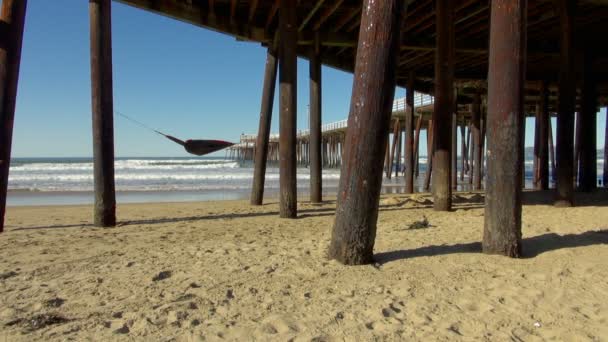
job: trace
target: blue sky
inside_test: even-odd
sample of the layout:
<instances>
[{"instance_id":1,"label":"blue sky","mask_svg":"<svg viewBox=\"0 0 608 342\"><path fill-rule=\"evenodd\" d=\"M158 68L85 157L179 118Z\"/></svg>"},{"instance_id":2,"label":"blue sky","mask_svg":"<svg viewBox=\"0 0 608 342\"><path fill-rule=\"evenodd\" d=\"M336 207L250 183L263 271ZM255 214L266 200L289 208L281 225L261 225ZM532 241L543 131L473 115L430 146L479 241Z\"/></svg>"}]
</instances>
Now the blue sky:
<instances>
[{"instance_id":1,"label":"blue sky","mask_svg":"<svg viewBox=\"0 0 608 342\"><path fill-rule=\"evenodd\" d=\"M241 133L256 133L257 127L266 50L258 44L238 42L231 37L113 2L113 48L114 106L116 110L181 138L213 138L236 141ZM92 152L88 0L30 0L28 4L14 132L13 157L52 157L90 156ZM188 156L180 147L115 115L115 147L117 156ZM323 122L340 121L348 116L353 75L323 67ZM308 82L308 61L298 59L298 129L307 128ZM598 121L598 146L603 146L604 111ZM532 144L532 120L527 123L527 146ZM278 131L278 114L276 102L272 125L273 132ZM406 91L398 87L396 97L403 97Z\"/></svg>"}]
</instances>

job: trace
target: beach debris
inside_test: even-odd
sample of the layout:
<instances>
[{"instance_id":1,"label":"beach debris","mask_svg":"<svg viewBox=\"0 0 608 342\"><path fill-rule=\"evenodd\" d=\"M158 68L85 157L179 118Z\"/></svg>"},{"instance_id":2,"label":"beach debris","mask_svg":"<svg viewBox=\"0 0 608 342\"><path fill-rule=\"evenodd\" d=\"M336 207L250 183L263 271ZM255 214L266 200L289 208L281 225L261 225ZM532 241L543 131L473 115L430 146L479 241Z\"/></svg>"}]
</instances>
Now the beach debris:
<instances>
[{"instance_id":1,"label":"beach debris","mask_svg":"<svg viewBox=\"0 0 608 342\"><path fill-rule=\"evenodd\" d=\"M152 281L160 281L171 277L172 276L172 272L170 271L162 271L152 278Z\"/></svg>"},{"instance_id":2,"label":"beach debris","mask_svg":"<svg viewBox=\"0 0 608 342\"><path fill-rule=\"evenodd\" d=\"M10 272L0 273L0 280L5 280L7 279L18 275L19 274L13 271L8 271Z\"/></svg>"},{"instance_id":3,"label":"beach debris","mask_svg":"<svg viewBox=\"0 0 608 342\"><path fill-rule=\"evenodd\" d=\"M536 328L540 328L542 326L540 322L539 323L538 321L534 323L534 325Z\"/></svg>"},{"instance_id":4,"label":"beach debris","mask_svg":"<svg viewBox=\"0 0 608 342\"><path fill-rule=\"evenodd\" d=\"M119 328L113 331L116 334L128 334L130 332L130 328L129 328L126 323Z\"/></svg>"},{"instance_id":5,"label":"beach debris","mask_svg":"<svg viewBox=\"0 0 608 342\"><path fill-rule=\"evenodd\" d=\"M53 298L46 301L45 302L44 304L46 307L57 308L64 304L65 302L65 300L61 298L57 297L55 298Z\"/></svg>"},{"instance_id":6,"label":"beach debris","mask_svg":"<svg viewBox=\"0 0 608 342\"><path fill-rule=\"evenodd\" d=\"M70 320L58 314L52 313L45 313L36 315L30 318L19 318L9 322L4 325L7 326L13 326L20 325L24 326L25 330L29 332L41 329L51 325L63 324L69 322Z\"/></svg>"},{"instance_id":7,"label":"beach debris","mask_svg":"<svg viewBox=\"0 0 608 342\"><path fill-rule=\"evenodd\" d=\"M408 229L412 230L413 229L423 229L431 227L431 226L426 216L424 214L422 220L414 221L412 224L408 225Z\"/></svg>"},{"instance_id":8,"label":"beach debris","mask_svg":"<svg viewBox=\"0 0 608 342\"><path fill-rule=\"evenodd\" d=\"M226 298L229 300L231 300L235 298L234 294L232 289L228 289L226 294Z\"/></svg>"}]
</instances>

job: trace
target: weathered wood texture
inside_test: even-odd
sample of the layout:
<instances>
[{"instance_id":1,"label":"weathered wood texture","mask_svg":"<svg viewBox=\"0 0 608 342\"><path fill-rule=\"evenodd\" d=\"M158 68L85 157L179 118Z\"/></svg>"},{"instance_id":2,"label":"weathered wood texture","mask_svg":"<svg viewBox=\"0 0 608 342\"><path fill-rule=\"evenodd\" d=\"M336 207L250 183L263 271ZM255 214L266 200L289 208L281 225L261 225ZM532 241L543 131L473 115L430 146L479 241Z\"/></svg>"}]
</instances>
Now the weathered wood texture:
<instances>
[{"instance_id":1,"label":"weathered wood texture","mask_svg":"<svg viewBox=\"0 0 608 342\"><path fill-rule=\"evenodd\" d=\"M416 126L414 141L414 173L414 177L416 183L419 176L419 155L420 135L423 118L422 116L419 116L417 121Z\"/></svg>"},{"instance_id":2,"label":"weathered wood texture","mask_svg":"<svg viewBox=\"0 0 608 342\"><path fill-rule=\"evenodd\" d=\"M94 189L95 194L94 207L94 225L104 227L111 227L116 225L116 209L115 188L114 155L113 102L112 49L111 26L111 0L89 0L90 25L91 73L93 137Z\"/></svg>"},{"instance_id":3,"label":"weathered wood texture","mask_svg":"<svg viewBox=\"0 0 608 342\"><path fill-rule=\"evenodd\" d=\"M484 230L482 246L484 253L505 255L511 257L519 257L521 253L521 222L522 146L524 103L523 92L525 80L526 50L526 26L527 0L497 0L492 3L491 13L490 50L488 89L488 169L486 190Z\"/></svg>"},{"instance_id":4,"label":"weathered wood texture","mask_svg":"<svg viewBox=\"0 0 608 342\"><path fill-rule=\"evenodd\" d=\"M481 190L482 186L481 183L482 161L482 148L481 125L481 96L478 92L474 96L472 107L472 142L474 146L473 167L472 177L473 179L473 188L476 190Z\"/></svg>"},{"instance_id":5,"label":"weathered wood texture","mask_svg":"<svg viewBox=\"0 0 608 342\"><path fill-rule=\"evenodd\" d=\"M390 121L392 104L395 88L395 70L398 53L403 1L397 0L364 0L363 5L350 110L345 145L346 149L342 166L337 201L336 217L328 256L347 265L372 263L382 177L382 163Z\"/></svg>"},{"instance_id":6,"label":"weathered wood texture","mask_svg":"<svg viewBox=\"0 0 608 342\"><path fill-rule=\"evenodd\" d=\"M263 201L266 168L269 146L269 141L274 97L276 82L277 66L278 60L275 52L270 47L267 52L263 86L260 113L258 133L255 149L254 176L250 201L252 205L262 205Z\"/></svg>"},{"instance_id":7,"label":"weathered wood texture","mask_svg":"<svg viewBox=\"0 0 608 342\"><path fill-rule=\"evenodd\" d=\"M280 113L279 124L280 136L279 146L280 160L279 164L280 170L280 218L295 218L297 214L297 184L296 173L297 169L296 156L297 92L297 60L296 53L297 31L296 0L283 0L280 5L279 13L280 29L280 65L279 69L280 87Z\"/></svg>"},{"instance_id":8,"label":"weathered wood texture","mask_svg":"<svg viewBox=\"0 0 608 342\"><path fill-rule=\"evenodd\" d=\"M574 63L574 55L575 51L573 37L574 22L575 0L558 0L558 7L560 19L561 49L561 62L559 76L559 96L557 118L556 141L556 198L555 205L559 207L568 207L574 204L574 197L573 175L574 171L573 154L573 139L574 117L576 90Z\"/></svg>"},{"instance_id":9,"label":"weathered wood texture","mask_svg":"<svg viewBox=\"0 0 608 342\"><path fill-rule=\"evenodd\" d=\"M585 55L582 94L582 106L580 114L580 121L582 133L580 139L580 157L579 187L581 191L593 191L597 186L597 152L596 148L597 140L597 94L595 80L595 76L592 69L593 61L593 57L589 52Z\"/></svg>"},{"instance_id":10,"label":"weathered wood texture","mask_svg":"<svg viewBox=\"0 0 608 342\"><path fill-rule=\"evenodd\" d=\"M406 94L405 132L405 150L404 157L405 175L405 193L410 194L414 192L414 109L414 72L409 72L408 86Z\"/></svg>"},{"instance_id":11,"label":"weathered wood texture","mask_svg":"<svg viewBox=\"0 0 608 342\"><path fill-rule=\"evenodd\" d=\"M322 103L322 74L321 67L320 44L319 34L315 35L315 45L311 52L309 75L310 79L310 119L309 117L310 136L310 201L314 203L318 203L322 202L322 170L321 149L322 131L321 133Z\"/></svg>"},{"instance_id":12,"label":"weathered wood texture","mask_svg":"<svg viewBox=\"0 0 608 342\"><path fill-rule=\"evenodd\" d=\"M434 201L434 210L445 211L451 210L452 203L451 174L451 131L452 113L454 108L453 93L454 53L454 24L453 1L449 0L435 0L437 17L436 24L437 33L436 37L435 70L435 84L433 122L434 126L434 143L432 189Z\"/></svg>"},{"instance_id":13,"label":"weathered wood texture","mask_svg":"<svg viewBox=\"0 0 608 342\"><path fill-rule=\"evenodd\" d=\"M433 168L434 142L434 131L433 120L428 120L427 129L427 161L425 177L423 186L423 190L427 191L430 189L430 185L432 177Z\"/></svg>"},{"instance_id":14,"label":"weathered wood texture","mask_svg":"<svg viewBox=\"0 0 608 342\"><path fill-rule=\"evenodd\" d=\"M0 234L4 229L4 224L11 154L13 128L21 55L21 51L27 1L25 0L3 0L0 16L0 23L2 26L2 34L0 42Z\"/></svg>"}]
</instances>

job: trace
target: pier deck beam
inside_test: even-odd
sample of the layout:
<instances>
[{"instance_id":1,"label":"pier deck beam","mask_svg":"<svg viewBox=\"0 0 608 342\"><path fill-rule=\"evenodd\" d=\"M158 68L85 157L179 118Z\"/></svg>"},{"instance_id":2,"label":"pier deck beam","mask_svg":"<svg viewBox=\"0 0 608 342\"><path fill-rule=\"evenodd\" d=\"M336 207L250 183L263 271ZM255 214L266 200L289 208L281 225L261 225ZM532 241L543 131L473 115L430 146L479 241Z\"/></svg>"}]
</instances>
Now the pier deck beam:
<instances>
[{"instance_id":1,"label":"pier deck beam","mask_svg":"<svg viewBox=\"0 0 608 342\"><path fill-rule=\"evenodd\" d=\"M280 37L280 121L279 151L280 157L280 218L296 218L297 214L296 143L297 91L297 58L296 54L297 32L296 0L282 0L280 4L279 17Z\"/></svg>"},{"instance_id":2,"label":"pier deck beam","mask_svg":"<svg viewBox=\"0 0 608 342\"><path fill-rule=\"evenodd\" d=\"M352 265L372 263L373 259L373 249L375 240L379 201L382 179L382 165L391 118L391 111L395 88L396 75L395 74L399 43L403 1L397 0L364 0L363 3L351 101L345 144L345 153L341 171L337 201L336 218L333 228L331 244L329 248L329 256L344 264Z\"/></svg>"},{"instance_id":3,"label":"pier deck beam","mask_svg":"<svg viewBox=\"0 0 608 342\"><path fill-rule=\"evenodd\" d=\"M111 0L89 0L90 24L92 101L93 142L94 186L95 197L94 206L94 226L111 227L116 225L116 210L114 164L113 96L112 63L111 16Z\"/></svg>"},{"instance_id":4,"label":"pier deck beam","mask_svg":"<svg viewBox=\"0 0 608 342\"><path fill-rule=\"evenodd\" d=\"M537 118L538 122L538 151L537 166L538 170L537 189L542 190L547 190L549 187L549 162L548 158L549 128L550 120L548 106L548 94L546 82L542 82L540 88L540 98Z\"/></svg>"},{"instance_id":5,"label":"pier deck beam","mask_svg":"<svg viewBox=\"0 0 608 342\"><path fill-rule=\"evenodd\" d=\"M10 165L12 141L13 127L17 92L23 35L27 2L26 0L3 0L1 9L0 22L4 26L0 51L0 234L4 229L4 224L8 186L8 180Z\"/></svg>"},{"instance_id":6,"label":"pier deck beam","mask_svg":"<svg viewBox=\"0 0 608 342\"><path fill-rule=\"evenodd\" d=\"M576 89L574 63L574 44L573 37L574 13L576 4L576 0L559 0L561 45L559 81L559 95L557 119L556 140L556 170L557 174L556 181L556 197L555 206L560 207L569 207L574 205L574 194L573 177L574 173L573 146L573 136Z\"/></svg>"},{"instance_id":7,"label":"pier deck beam","mask_svg":"<svg viewBox=\"0 0 608 342\"><path fill-rule=\"evenodd\" d=\"M405 193L410 194L414 192L414 114L414 85L415 77L414 72L409 72L408 79L406 98L405 129L405 150L404 155L405 177Z\"/></svg>"},{"instance_id":8,"label":"pier deck beam","mask_svg":"<svg viewBox=\"0 0 608 342\"><path fill-rule=\"evenodd\" d=\"M488 78L488 151L488 170L487 175L484 229L482 248L484 253L517 257L521 256L521 231L522 155L522 131L524 116L524 92L526 57L526 28L527 0L496 0L492 3L491 14L489 67Z\"/></svg>"},{"instance_id":9,"label":"pier deck beam","mask_svg":"<svg viewBox=\"0 0 608 342\"><path fill-rule=\"evenodd\" d=\"M597 97L595 80L595 76L592 69L593 57L587 52L585 56L582 95L582 109L580 112L581 133L580 148L580 158L579 187L581 191L593 191L597 186L597 153L596 146L597 124Z\"/></svg>"},{"instance_id":10,"label":"pier deck beam","mask_svg":"<svg viewBox=\"0 0 608 342\"><path fill-rule=\"evenodd\" d=\"M474 190L481 190L482 154L481 120L481 94L477 92L474 95L472 107L472 142L474 146L473 163L473 186Z\"/></svg>"},{"instance_id":11,"label":"pier deck beam","mask_svg":"<svg viewBox=\"0 0 608 342\"><path fill-rule=\"evenodd\" d=\"M276 52L272 48L268 48L267 53L263 86L260 115L258 134L256 138L254 169L254 175L250 203L253 205L262 205L263 201L265 177L269 145L269 140L273 107L273 102L276 82L277 64L277 59Z\"/></svg>"},{"instance_id":12,"label":"pier deck beam","mask_svg":"<svg viewBox=\"0 0 608 342\"><path fill-rule=\"evenodd\" d=\"M435 91L433 119L434 129L434 144L432 189L434 200L434 209L438 211L450 211L452 204L451 197L452 193L451 182L451 149L452 145L451 130L452 113L454 109L453 96L454 50L454 26L453 1L447 0L436 0L436 43L437 47L435 55Z\"/></svg>"},{"instance_id":13,"label":"pier deck beam","mask_svg":"<svg viewBox=\"0 0 608 342\"><path fill-rule=\"evenodd\" d=\"M315 34L315 43L311 53L309 74L310 80L310 138L310 200L313 204L322 202L322 175L321 146L322 134L321 130L322 116L322 78L319 33Z\"/></svg>"}]
</instances>

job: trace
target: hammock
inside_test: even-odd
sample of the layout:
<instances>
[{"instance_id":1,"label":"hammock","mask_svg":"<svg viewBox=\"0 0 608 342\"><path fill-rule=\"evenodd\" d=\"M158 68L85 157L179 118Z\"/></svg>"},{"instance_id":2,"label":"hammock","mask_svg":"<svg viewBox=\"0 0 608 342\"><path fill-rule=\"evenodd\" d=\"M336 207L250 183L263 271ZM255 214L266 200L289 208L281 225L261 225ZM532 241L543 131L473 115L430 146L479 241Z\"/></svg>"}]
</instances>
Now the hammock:
<instances>
[{"instance_id":1,"label":"hammock","mask_svg":"<svg viewBox=\"0 0 608 342\"><path fill-rule=\"evenodd\" d=\"M201 156L215 152L234 145L233 143L225 141L219 140L191 140L191 139L184 141L170 135L163 133L144 124L119 112L116 112L117 114L138 125L144 128L154 132L184 147L187 152L194 155Z\"/></svg>"}]
</instances>

